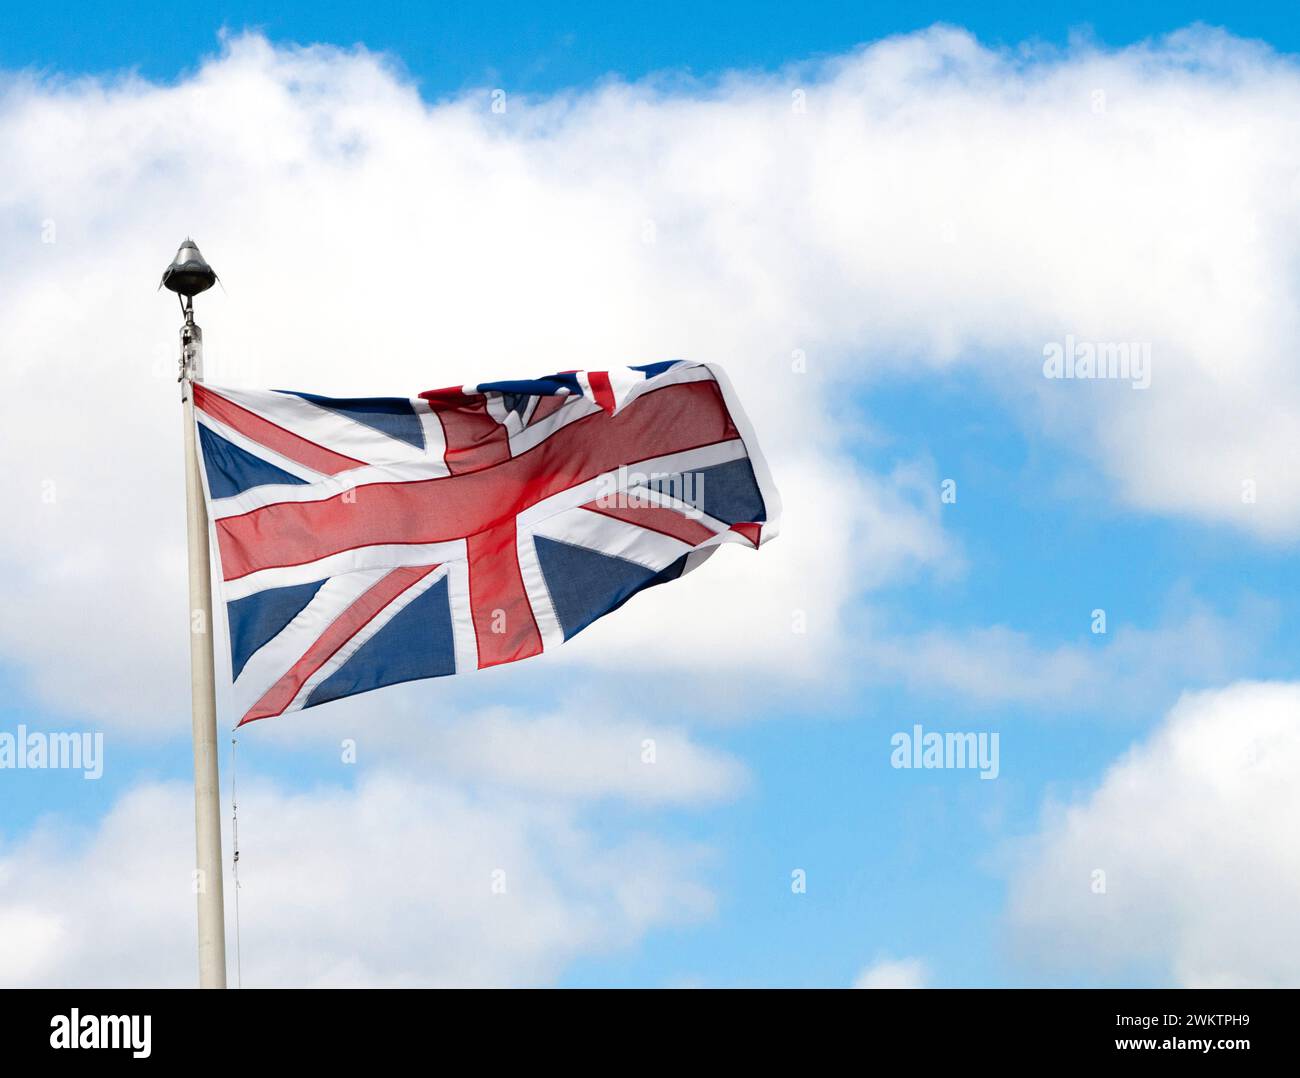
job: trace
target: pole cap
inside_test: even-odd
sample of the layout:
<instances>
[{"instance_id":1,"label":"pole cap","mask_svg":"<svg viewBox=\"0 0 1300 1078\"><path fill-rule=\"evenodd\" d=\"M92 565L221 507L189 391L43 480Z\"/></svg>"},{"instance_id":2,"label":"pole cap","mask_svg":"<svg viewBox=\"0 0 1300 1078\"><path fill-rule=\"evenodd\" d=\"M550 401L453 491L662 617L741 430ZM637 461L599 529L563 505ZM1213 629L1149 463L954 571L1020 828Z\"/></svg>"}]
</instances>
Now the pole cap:
<instances>
[{"instance_id":1,"label":"pole cap","mask_svg":"<svg viewBox=\"0 0 1300 1078\"><path fill-rule=\"evenodd\" d=\"M164 271L159 285L181 295L190 298L211 288L217 281L216 273L203 257L194 241L187 237L180 247L172 263Z\"/></svg>"}]
</instances>

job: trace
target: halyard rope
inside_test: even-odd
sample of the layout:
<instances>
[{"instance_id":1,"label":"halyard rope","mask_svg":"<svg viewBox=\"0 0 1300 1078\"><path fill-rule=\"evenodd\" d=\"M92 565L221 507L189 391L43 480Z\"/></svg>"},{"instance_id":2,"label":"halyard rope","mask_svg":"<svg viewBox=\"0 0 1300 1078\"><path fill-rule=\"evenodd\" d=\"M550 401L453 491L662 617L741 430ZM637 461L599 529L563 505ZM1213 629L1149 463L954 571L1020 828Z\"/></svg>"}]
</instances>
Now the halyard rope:
<instances>
[{"instance_id":1,"label":"halyard rope","mask_svg":"<svg viewBox=\"0 0 1300 1078\"><path fill-rule=\"evenodd\" d=\"M237 987L242 988L242 956L240 932L239 875L239 858L238 815L236 773L236 753L237 739L232 737L231 742L231 800L232 804L233 876L235 906L236 934Z\"/></svg>"}]
</instances>

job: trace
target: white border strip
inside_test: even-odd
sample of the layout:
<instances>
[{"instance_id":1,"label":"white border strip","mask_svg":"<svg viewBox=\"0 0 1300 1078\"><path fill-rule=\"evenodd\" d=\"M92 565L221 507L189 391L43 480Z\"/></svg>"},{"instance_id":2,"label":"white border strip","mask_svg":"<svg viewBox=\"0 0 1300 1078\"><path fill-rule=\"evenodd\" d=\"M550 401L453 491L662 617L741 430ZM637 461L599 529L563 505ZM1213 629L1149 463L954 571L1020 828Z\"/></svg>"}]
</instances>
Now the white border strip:
<instances>
[{"instance_id":1,"label":"white border strip","mask_svg":"<svg viewBox=\"0 0 1300 1078\"><path fill-rule=\"evenodd\" d=\"M714 364L700 364L712 373L720 388L729 413L744 445L762 497L767 518L761 525L760 546L779 535L782 512L782 502L765 457L759 445L756 433L728 377L721 367Z\"/></svg>"}]
</instances>

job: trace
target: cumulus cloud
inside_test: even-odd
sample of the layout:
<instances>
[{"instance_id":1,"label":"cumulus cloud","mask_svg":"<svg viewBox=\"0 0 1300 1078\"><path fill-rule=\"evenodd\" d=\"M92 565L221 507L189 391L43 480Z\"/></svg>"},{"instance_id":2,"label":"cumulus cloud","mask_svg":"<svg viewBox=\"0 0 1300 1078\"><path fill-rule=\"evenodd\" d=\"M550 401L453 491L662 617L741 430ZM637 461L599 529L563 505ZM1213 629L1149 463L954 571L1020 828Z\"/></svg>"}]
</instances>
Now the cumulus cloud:
<instances>
[{"instance_id":1,"label":"cumulus cloud","mask_svg":"<svg viewBox=\"0 0 1300 1078\"><path fill-rule=\"evenodd\" d=\"M372 700L352 697L318 713L296 729L285 723L265 723L241 739L245 752L256 751L252 742L272 749L287 744L328 746L333 754L422 781L443 780L471 789L505 791L558 799L574 805L618 799L634 807L710 805L731 800L748 791L751 776L737 757L694 740L684 728L661 719L638 718L600 697L578 693L572 706L550 711L499 706L464 711L440 708L431 719L428 695L416 687L386 694L380 719Z\"/></svg>"},{"instance_id":2,"label":"cumulus cloud","mask_svg":"<svg viewBox=\"0 0 1300 1078\"><path fill-rule=\"evenodd\" d=\"M449 787L378 772L350 789L324 786L298 794L258 780L241 789L241 920L243 981L250 986L544 985L554 982L566 964L579 955L630 948L651 929L710 917L715 900L707 883L708 850L633 834L612 842L599 838L558 801L504 796L478 800ZM146 784L129 791L89 835L50 821L19 843L0 849L0 983L7 985L181 986L193 983L194 949L192 794L184 785ZM233 900L227 880L229 966L235 979Z\"/></svg>"},{"instance_id":3,"label":"cumulus cloud","mask_svg":"<svg viewBox=\"0 0 1300 1078\"><path fill-rule=\"evenodd\" d=\"M918 958L907 958L898 960L883 959L861 971L852 985L856 989L921 989L927 986L928 976L926 964Z\"/></svg>"},{"instance_id":4,"label":"cumulus cloud","mask_svg":"<svg viewBox=\"0 0 1300 1078\"><path fill-rule=\"evenodd\" d=\"M933 562L947 551L935 517L904 484L863 473L831 423L817 377L795 372L793 337L775 349L749 292L734 293L735 283L682 280L694 241L665 219L647 230L647 196L665 215L671 181L664 175L647 190L609 144L648 89L516 107L502 119L471 97L430 107L382 59L360 51L276 49L247 35L177 86L9 79L0 102L0 147L10 154L0 280L0 351L20 385L0 405L7 435L25 448L0 481L17 514L0 535L0 563L13 573L0 645L30 673L45 701L141 731L181 727L175 707L185 699L183 544L171 298L153 294L159 264L179 236L193 230L230 287L201 301L210 379L343 393L408 393L443 384L680 355L723 361L750 405L790 507L781 542L751 558L731 549L665 595L639 596L640 614L596 626L572 649L583 665L622 671L630 659L676 669L748 669L765 677L807 679L824 671L853 579ZM806 616L807 633L791 632L796 610ZM650 113L699 103L689 96Z\"/></svg>"},{"instance_id":5,"label":"cumulus cloud","mask_svg":"<svg viewBox=\"0 0 1300 1078\"><path fill-rule=\"evenodd\" d=\"M1155 732L1112 765L1092 792L1069 804L1048 806L1040 830L1019 849L1009 893L1008 922L1018 953L1034 965L1068 976L1084 971L1197 986L1293 986L1300 984L1300 934L1294 912L1300 900L1300 856L1290 824L1300 812L1300 683L1240 683L1184 697Z\"/></svg>"},{"instance_id":6,"label":"cumulus cloud","mask_svg":"<svg viewBox=\"0 0 1300 1078\"><path fill-rule=\"evenodd\" d=\"M0 150L7 162L0 227L0 347L9 377L0 423L20 452L0 480L11 523L0 534L0 562L12 582L0 644L57 704L161 725L184 690L179 461L170 302L150 289L178 237L194 232L230 287L201 303L212 380L342 393L408 393L439 384L681 355L725 363L748 404L789 504L786 535L755 559L728 550L674 598L673 618L614 618L578 647L589 666L619 666L651 645L677 665L731 666L809 680L834 667L829 649L791 639L792 609L833 642L847 610L873 578L907 565L949 566L956 556L927 508L862 469L859 421L845 407L853 386L886 375L933 377L960 363L984 372L1023 416L1101 467L1117 496L1141 508L1229 523L1261 536L1292 540L1300 530L1300 478L1294 472L1300 387L1290 356L1296 317L1284 286L1297 242L1290 121L1300 96L1295 63L1254 45L1200 29L1122 51L995 52L957 30L937 28L773 75L734 74L714 84L623 83L490 109L486 92L427 103L396 68L365 50L274 48L256 34L238 37L176 85L8 76L0 93ZM1152 387L1044 380L1041 350L1066 338L1151 345Z\"/></svg>"}]
</instances>

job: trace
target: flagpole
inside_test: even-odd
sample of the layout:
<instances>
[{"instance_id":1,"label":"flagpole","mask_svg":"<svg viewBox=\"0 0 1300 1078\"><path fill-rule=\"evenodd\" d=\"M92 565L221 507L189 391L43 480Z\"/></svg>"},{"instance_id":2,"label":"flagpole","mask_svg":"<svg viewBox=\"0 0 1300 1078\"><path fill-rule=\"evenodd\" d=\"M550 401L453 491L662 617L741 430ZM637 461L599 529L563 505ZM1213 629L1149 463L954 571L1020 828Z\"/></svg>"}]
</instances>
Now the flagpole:
<instances>
[{"instance_id":1,"label":"flagpole","mask_svg":"<svg viewBox=\"0 0 1300 1078\"><path fill-rule=\"evenodd\" d=\"M192 385L202 381L202 333L193 316L193 295L210 288L217 277L188 238L164 274L162 284L179 294L185 319L181 329L180 381L183 405L192 696L192 730L195 790L196 870L199 988L225 988L227 984L214 663L208 518L199 466Z\"/></svg>"}]
</instances>

